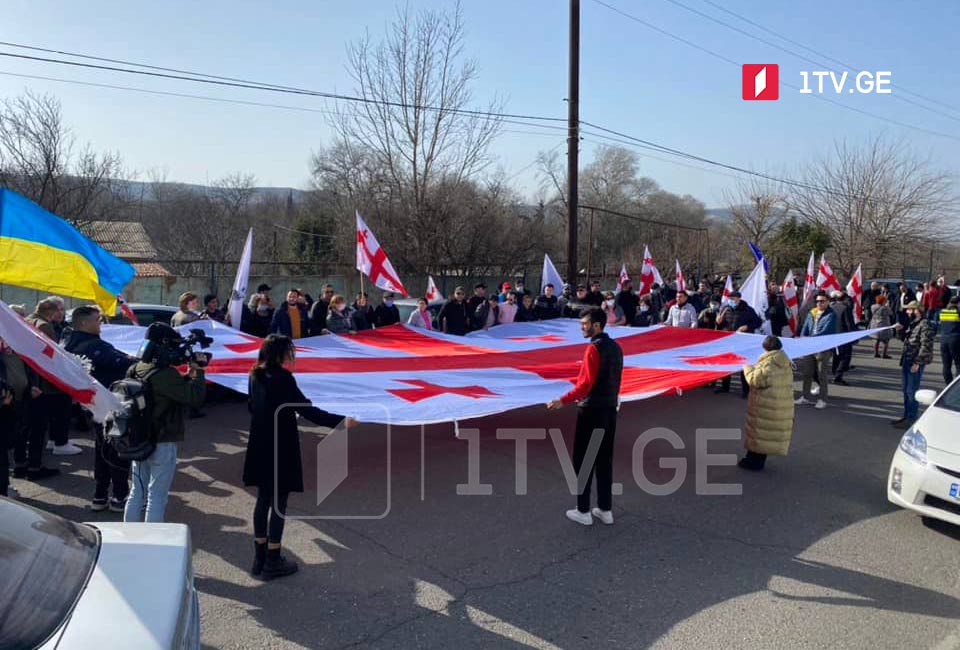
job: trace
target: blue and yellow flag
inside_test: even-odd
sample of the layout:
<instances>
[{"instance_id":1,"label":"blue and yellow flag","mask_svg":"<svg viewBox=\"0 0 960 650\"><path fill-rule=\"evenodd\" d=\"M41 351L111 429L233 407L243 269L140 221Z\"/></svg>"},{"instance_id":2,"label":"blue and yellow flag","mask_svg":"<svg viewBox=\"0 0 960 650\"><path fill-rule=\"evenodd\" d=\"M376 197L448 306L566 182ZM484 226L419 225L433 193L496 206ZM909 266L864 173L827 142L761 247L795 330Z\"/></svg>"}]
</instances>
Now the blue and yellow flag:
<instances>
[{"instance_id":1,"label":"blue and yellow flag","mask_svg":"<svg viewBox=\"0 0 960 650\"><path fill-rule=\"evenodd\" d=\"M117 306L117 296L136 273L132 266L102 248L65 221L26 198L8 189L0 189L0 282L90 300L96 303L109 315L113 315Z\"/></svg>"}]
</instances>

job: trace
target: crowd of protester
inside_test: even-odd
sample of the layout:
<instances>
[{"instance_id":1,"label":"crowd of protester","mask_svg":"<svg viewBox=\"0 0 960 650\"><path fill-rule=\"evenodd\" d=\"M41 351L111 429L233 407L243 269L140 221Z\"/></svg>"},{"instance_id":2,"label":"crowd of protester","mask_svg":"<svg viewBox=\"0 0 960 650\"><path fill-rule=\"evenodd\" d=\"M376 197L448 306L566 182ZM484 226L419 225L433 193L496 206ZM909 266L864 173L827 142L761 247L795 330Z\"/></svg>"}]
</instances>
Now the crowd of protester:
<instances>
[{"instance_id":1,"label":"crowd of protester","mask_svg":"<svg viewBox=\"0 0 960 650\"><path fill-rule=\"evenodd\" d=\"M874 334L873 351L875 358L890 359L889 344L895 335L902 342L900 360L905 410L897 426L915 421L919 407L914 396L926 366L934 360L935 336L939 335L944 382L949 383L960 368L960 315L958 301L942 278L920 285L872 283L861 295L863 314L858 323L852 298L843 291L817 291L808 303L801 305L796 333L789 329L790 315L780 286L770 284L767 311L760 315L736 289L722 298L723 282L703 279L696 290L681 292L655 284L641 296L628 280L616 291L603 291L600 282L556 288L548 283L537 296L520 283L503 282L490 294L485 283L476 283L470 296L461 285L439 306L421 297L405 322L415 327L459 336L511 323L579 318L587 309L598 309L607 326L701 329L754 333L768 320L776 336L815 337L847 332L859 327L889 328ZM255 554L253 573L266 578L284 576L297 568L280 554L284 506L290 492L303 489L294 413L281 422L283 443L273 450L270 423L276 403L307 403L289 370L295 354L294 339L327 334L347 334L398 324L402 317L391 291L382 293L380 303L372 306L366 293L356 294L351 302L331 284L324 285L317 300L301 289L289 288L281 304L274 303L269 285L261 284L243 307L241 330L265 339L250 378L251 429L243 482L259 490L254 514ZM184 439L186 417L203 403L207 392L202 363L191 361L185 374L170 365L126 355L100 337L102 316L97 306L78 306L67 325L64 299L53 296L40 301L30 313L21 305L10 306L46 338L90 362L91 375L107 387L123 377L151 383L156 450L144 461L124 462L104 439L102 427L83 418L80 422L94 435L91 510L122 512L125 521L163 521L167 498L176 470L178 444ZM68 396L37 374L0 338L0 496L16 496L9 478L44 482L61 472L49 464L49 457L83 454L85 448L67 439L72 419L78 412ZM740 466L762 470L767 453L787 453L793 410L782 409L772 421L766 414L792 396L792 369L778 340L765 340L763 357L738 375L741 394L750 398L747 453ZM795 403L825 408L831 384L848 385L844 375L852 369L852 344L801 359L802 393ZM216 295L181 294L171 324L153 323L145 336L157 345L176 345L182 336L173 328L203 320L230 322ZM332 427L345 418L313 409L303 409L300 415ZM730 392L731 376L722 379L716 392ZM274 466L284 474L275 482Z\"/></svg>"}]
</instances>

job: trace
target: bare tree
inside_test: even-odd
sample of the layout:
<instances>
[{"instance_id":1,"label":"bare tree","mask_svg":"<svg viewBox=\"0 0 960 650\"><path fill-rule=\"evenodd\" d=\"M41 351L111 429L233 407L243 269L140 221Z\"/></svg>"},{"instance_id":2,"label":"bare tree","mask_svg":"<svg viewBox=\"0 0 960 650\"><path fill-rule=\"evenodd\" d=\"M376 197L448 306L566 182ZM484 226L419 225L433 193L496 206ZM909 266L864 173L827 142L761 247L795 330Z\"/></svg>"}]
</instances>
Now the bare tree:
<instances>
[{"instance_id":1,"label":"bare tree","mask_svg":"<svg viewBox=\"0 0 960 650\"><path fill-rule=\"evenodd\" d=\"M4 101L0 107L0 184L24 195L47 209L81 227L91 220L110 217L127 198L116 184L123 173L119 156L113 153L95 154L88 145L76 151L74 138L63 124L60 102L50 95L36 95L28 91L24 95Z\"/></svg>"},{"instance_id":2,"label":"bare tree","mask_svg":"<svg viewBox=\"0 0 960 650\"><path fill-rule=\"evenodd\" d=\"M757 178L740 184L736 191L727 194L726 198L736 232L743 240L753 242L762 248L774 234L786 214L786 193L776 183Z\"/></svg>"},{"instance_id":3,"label":"bare tree","mask_svg":"<svg viewBox=\"0 0 960 650\"><path fill-rule=\"evenodd\" d=\"M860 147L837 141L831 155L809 166L803 178L804 186L791 188L790 205L804 220L820 227L829 234L833 251L840 268L849 269L860 262L881 272L903 258L900 253L905 246L916 246L931 241L948 241L958 235L956 193L949 176L932 170L928 162L913 155L901 144L877 138Z\"/></svg>"},{"instance_id":4,"label":"bare tree","mask_svg":"<svg viewBox=\"0 0 960 650\"><path fill-rule=\"evenodd\" d=\"M499 131L500 119L491 114L502 109L499 100L492 101L485 112L469 113L472 99L470 85L477 75L476 62L464 58L464 28L461 9L458 3L452 11L421 11L413 17L406 6L398 10L396 20L389 26L384 41L375 44L369 35L348 47L348 70L356 84L356 93L370 101L353 110L341 110L332 122L339 136L337 145L345 149L362 149L365 155L372 155L377 169L384 172L394 198L421 219L432 188L440 182L461 182L484 170L490 162L488 147Z\"/></svg>"}]
</instances>

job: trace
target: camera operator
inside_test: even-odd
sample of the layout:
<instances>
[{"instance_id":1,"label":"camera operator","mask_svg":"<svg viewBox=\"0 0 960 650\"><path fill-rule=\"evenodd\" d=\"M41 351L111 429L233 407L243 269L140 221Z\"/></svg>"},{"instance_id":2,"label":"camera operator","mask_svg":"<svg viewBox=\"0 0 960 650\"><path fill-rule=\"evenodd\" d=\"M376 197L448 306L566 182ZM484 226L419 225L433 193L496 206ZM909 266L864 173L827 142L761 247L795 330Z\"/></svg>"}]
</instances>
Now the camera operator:
<instances>
[{"instance_id":1,"label":"camera operator","mask_svg":"<svg viewBox=\"0 0 960 650\"><path fill-rule=\"evenodd\" d=\"M137 359L118 350L100 337L101 328L100 311L96 306L81 306L74 310L72 318L72 330L63 341L66 351L89 360L92 365L91 376L107 388L122 378ZM94 468L95 490L91 505L92 511L102 511L108 508L113 512L123 512L125 502L129 492L129 481L130 463L119 459L113 447L103 439L103 426L97 423L94 428L95 434L95 455ZM108 499L112 487L112 497Z\"/></svg>"},{"instance_id":2,"label":"camera operator","mask_svg":"<svg viewBox=\"0 0 960 650\"><path fill-rule=\"evenodd\" d=\"M177 443L183 440L185 427L184 407L196 407L203 403L205 395L205 379L203 369L207 361L206 354L191 353L187 341L175 330L167 325L155 322L148 328L141 351L141 359L127 371L127 377L143 383L152 396L151 429L157 443L154 452L145 460L132 462L132 488L124 513L124 522L163 522L169 491L176 471ZM189 363L189 373L185 376L180 374L175 367L183 363Z\"/></svg>"}]
</instances>

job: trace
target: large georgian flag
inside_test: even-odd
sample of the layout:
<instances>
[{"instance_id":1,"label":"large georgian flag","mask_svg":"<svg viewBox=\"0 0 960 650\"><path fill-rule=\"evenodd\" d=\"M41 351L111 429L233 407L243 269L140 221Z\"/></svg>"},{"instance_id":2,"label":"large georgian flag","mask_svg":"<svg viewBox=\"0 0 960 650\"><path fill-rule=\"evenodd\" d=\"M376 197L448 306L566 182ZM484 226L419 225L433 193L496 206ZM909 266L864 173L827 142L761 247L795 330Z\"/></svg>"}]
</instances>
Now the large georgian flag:
<instances>
[{"instance_id":1,"label":"large georgian flag","mask_svg":"<svg viewBox=\"0 0 960 650\"><path fill-rule=\"evenodd\" d=\"M503 325L459 337L399 324L346 336L328 335L297 340L295 376L302 391L318 407L365 421L409 425L462 420L544 403L569 391L575 382L586 344L577 319L557 319L549 321ZM621 400L638 400L697 387L742 369L744 364L756 362L762 352L762 336L703 329L608 327L608 334L618 342L624 353ZM189 324L188 329L201 327L214 341L206 379L246 393L248 376L262 341L216 322L204 320ZM836 347L874 332L861 331L829 336L783 340L784 350L793 358ZM143 338L144 327L105 326L102 337L124 351L135 352Z\"/></svg>"},{"instance_id":2,"label":"large georgian flag","mask_svg":"<svg viewBox=\"0 0 960 650\"><path fill-rule=\"evenodd\" d=\"M829 292L841 290L841 285L835 274L823 255L822 254L820 262L816 284L818 288Z\"/></svg>"},{"instance_id":3,"label":"large georgian flag","mask_svg":"<svg viewBox=\"0 0 960 650\"><path fill-rule=\"evenodd\" d=\"M373 233L372 233L357 210L356 214L357 228L357 269L368 276L375 286L385 290L399 293L407 298L408 294L399 279L398 275Z\"/></svg>"}]
</instances>

